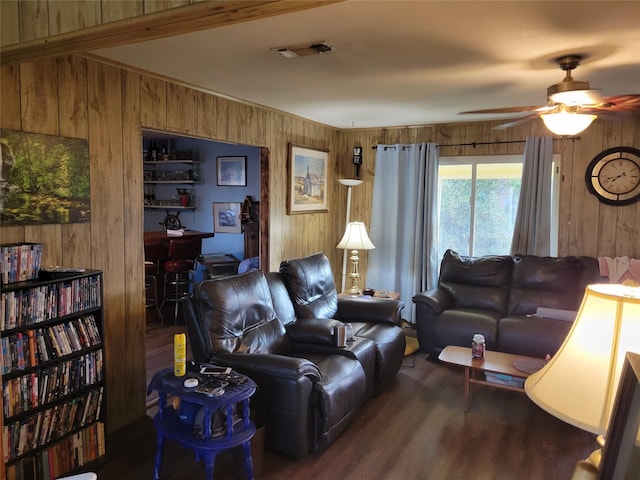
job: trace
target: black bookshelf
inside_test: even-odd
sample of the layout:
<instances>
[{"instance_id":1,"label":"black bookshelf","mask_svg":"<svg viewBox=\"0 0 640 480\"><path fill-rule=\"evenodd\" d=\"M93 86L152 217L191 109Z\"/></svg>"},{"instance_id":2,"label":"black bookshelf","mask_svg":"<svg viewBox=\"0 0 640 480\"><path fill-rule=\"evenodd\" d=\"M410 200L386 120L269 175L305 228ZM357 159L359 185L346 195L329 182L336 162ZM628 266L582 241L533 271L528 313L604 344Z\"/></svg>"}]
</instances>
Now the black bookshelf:
<instances>
[{"instance_id":1,"label":"black bookshelf","mask_svg":"<svg viewBox=\"0 0 640 480\"><path fill-rule=\"evenodd\" d=\"M0 371L2 378L2 406L5 467L8 478L27 478L50 479L81 469L97 461L105 455L106 400L103 337L103 273L94 269L74 272L41 272L38 279L2 284L0 304L0 337L2 352Z\"/></svg>"}]
</instances>

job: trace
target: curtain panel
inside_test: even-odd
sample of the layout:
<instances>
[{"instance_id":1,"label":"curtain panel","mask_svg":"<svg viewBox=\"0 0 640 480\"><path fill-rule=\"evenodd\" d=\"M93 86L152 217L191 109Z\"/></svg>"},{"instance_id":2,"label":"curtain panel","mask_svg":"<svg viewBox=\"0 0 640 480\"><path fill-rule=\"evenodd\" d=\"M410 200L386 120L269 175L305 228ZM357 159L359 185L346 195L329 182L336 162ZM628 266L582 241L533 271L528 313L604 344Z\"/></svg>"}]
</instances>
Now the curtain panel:
<instances>
[{"instance_id":1,"label":"curtain panel","mask_svg":"<svg viewBox=\"0 0 640 480\"><path fill-rule=\"evenodd\" d=\"M413 294L436 286L438 266L437 250L438 228L437 223L438 149L435 143L416 143L408 145L381 145L377 146L371 218L370 237L376 248L370 251L367 273L367 285L373 288L399 292L405 304L403 318L415 323L415 307L412 301Z\"/></svg>"}]
</instances>

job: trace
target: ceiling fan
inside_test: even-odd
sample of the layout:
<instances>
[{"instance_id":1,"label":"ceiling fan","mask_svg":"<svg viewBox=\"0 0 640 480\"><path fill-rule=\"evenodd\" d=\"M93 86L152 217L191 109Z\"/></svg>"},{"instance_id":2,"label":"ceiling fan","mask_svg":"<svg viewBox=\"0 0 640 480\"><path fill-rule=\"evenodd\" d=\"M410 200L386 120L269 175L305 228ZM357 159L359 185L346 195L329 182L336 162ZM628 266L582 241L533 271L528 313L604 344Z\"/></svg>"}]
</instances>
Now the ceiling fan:
<instances>
[{"instance_id":1,"label":"ceiling fan","mask_svg":"<svg viewBox=\"0 0 640 480\"><path fill-rule=\"evenodd\" d=\"M563 80L559 83L549 86L547 90L548 104L544 106L528 106L487 109L461 112L462 114L507 113L533 112L526 116L500 125L494 128L501 129L508 128L529 120L538 116L542 118L546 126L554 133L561 135L575 135L586 129L596 117L613 113L627 111L640 111L640 94L631 94L612 96L603 96L597 91L590 88L589 82L576 80L572 77L571 73L581 62L584 56L576 54L572 54L559 57L554 60L560 69L566 72Z\"/></svg>"}]
</instances>

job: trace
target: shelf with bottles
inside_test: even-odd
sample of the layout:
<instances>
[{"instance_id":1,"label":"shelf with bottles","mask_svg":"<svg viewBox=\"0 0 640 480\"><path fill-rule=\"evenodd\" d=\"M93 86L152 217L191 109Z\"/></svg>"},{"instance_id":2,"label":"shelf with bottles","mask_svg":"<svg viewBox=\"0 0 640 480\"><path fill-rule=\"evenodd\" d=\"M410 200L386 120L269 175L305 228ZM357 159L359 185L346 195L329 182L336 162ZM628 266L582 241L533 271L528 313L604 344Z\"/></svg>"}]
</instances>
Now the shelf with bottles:
<instances>
[{"instance_id":1,"label":"shelf with bottles","mask_svg":"<svg viewBox=\"0 0 640 480\"><path fill-rule=\"evenodd\" d=\"M195 191L190 188L176 188L176 193L169 196L169 198L156 198L157 192L153 186L144 186L144 207L148 209L157 208L155 209L188 210L193 210L197 209L195 198ZM167 195L166 190L162 194Z\"/></svg>"}]
</instances>

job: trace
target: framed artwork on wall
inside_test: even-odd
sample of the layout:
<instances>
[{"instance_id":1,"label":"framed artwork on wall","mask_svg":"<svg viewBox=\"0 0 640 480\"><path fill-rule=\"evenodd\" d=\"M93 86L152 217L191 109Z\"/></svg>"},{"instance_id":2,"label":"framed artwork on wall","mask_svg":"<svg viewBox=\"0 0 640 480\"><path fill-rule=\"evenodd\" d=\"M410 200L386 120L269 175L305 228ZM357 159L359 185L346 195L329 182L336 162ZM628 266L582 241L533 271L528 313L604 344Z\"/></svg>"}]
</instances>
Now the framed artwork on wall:
<instances>
[{"instance_id":1,"label":"framed artwork on wall","mask_svg":"<svg viewBox=\"0 0 640 480\"><path fill-rule=\"evenodd\" d=\"M217 186L246 186L247 184L246 172L247 156L221 156L217 158Z\"/></svg>"},{"instance_id":2,"label":"framed artwork on wall","mask_svg":"<svg viewBox=\"0 0 640 480\"><path fill-rule=\"evenodd\" d=\"M0 133L0 144L2 156L0 167L0 222L3 226L20 225L87 223L91 221L90 175L90 164L88 143L86 139L73 138L2 129Z\"/></svg>"},{"instance_id":3,"label":"framed artwork on wall","mask_svg":"<svg viewBox=\"0 0 640 480\"><path fill-rule=\"evenodd\" d=\"M290 144L289 153L288 174L289 180L288 191L287 214L315 213L328 213L329 157L329 152L325 150L306 147L298 145Z\"/></svg>"},{"instance_id":4,"label":"framed artwork on wall","mask_svg":"<svg viewBox=\"0 0 640 480\"><path fill-rule=\"evenodd\" d=\"M214 233L241 233L241 203L231 203L213 202L213 215Z\"/></svg>"}]
</instances>

